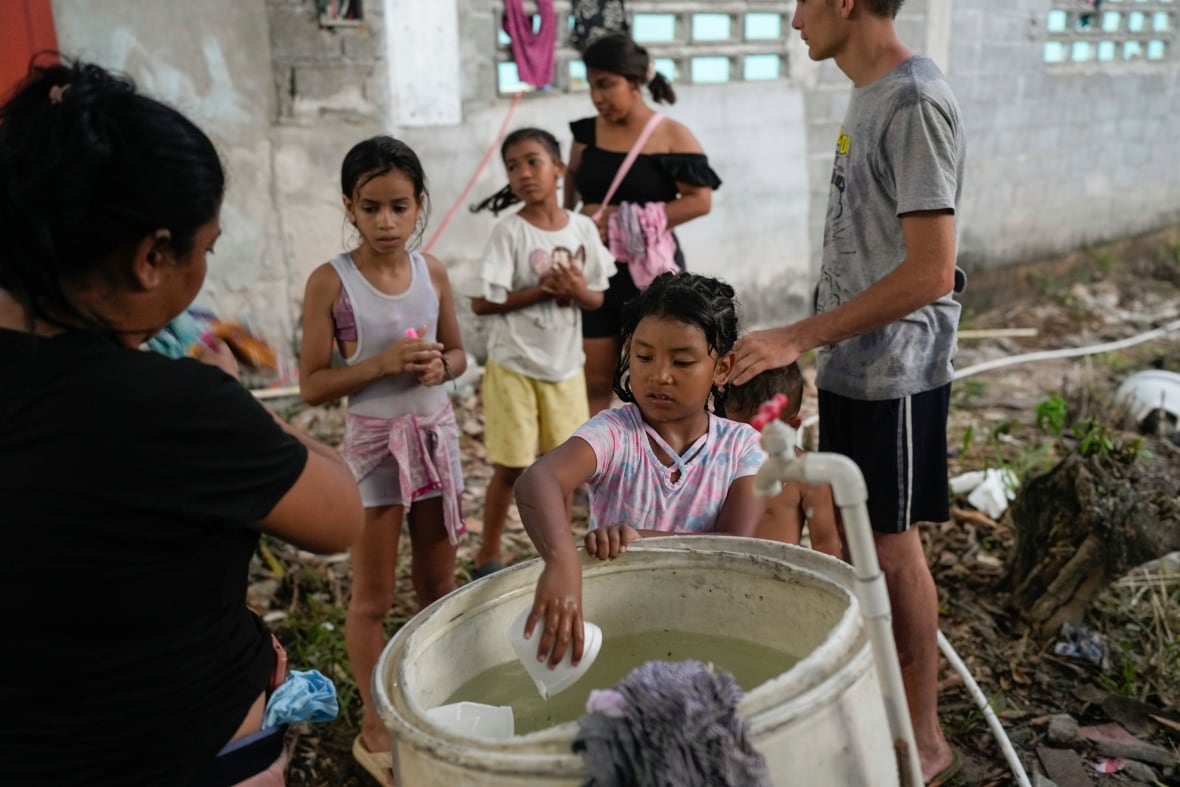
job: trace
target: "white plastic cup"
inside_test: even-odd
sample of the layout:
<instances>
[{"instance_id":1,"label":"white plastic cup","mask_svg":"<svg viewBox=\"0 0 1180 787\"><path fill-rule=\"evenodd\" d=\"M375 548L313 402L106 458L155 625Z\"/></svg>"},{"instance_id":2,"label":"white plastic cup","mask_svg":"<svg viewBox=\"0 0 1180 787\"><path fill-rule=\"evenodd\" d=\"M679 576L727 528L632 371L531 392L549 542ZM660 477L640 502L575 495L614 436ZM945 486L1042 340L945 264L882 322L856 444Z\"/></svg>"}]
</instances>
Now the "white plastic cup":
<instances>
[{"instance_id":1,"label":"white plastic cup","mask_svg":"<svg viewBox=\"0 0 1180 787\"><path fill-rule=\"evenodd\" d=\"M435 707L426 711L426 716L433 722L443 728L458 735L498 741L510 739L514 734L514 716L512 708L508 706L496 706L464 701Z\"/></svg>"},{"instance_id":2,"label":"white plastic cup","mask_svg":"<svg viewBox=\"0 0 1180 787\"><path fill-rule=\"evenodd\" d=\"M576 666L572 664L572 645L558 664L551 670L547 661L537 661L538 642L543 624L539 622L530 640L524 637L524 627L532 605L525 608L509 629L509 639L519 659L534 682L543 699L547 700L551 697L570 687L580 679L595 661L602 644L602 631L594 623L584 622L584 643L582 660Z\"/></svg>"}]
</instances>

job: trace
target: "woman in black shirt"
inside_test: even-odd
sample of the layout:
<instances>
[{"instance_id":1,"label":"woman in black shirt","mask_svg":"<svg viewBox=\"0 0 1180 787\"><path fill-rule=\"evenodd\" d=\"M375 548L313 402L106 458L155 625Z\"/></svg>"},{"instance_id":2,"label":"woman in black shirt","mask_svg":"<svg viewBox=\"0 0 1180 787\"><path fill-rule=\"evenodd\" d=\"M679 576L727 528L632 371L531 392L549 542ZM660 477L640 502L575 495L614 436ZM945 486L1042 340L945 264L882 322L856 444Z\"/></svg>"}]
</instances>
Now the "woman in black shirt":
<instances>
[{"instance_id":1,"label":"woman in black shirt","mask_svg":"<svg viewBox=\"0 0 1180 787\"><path fill-rule=\"evenodd\" d=\"M643 99L642 88L646 85L656 102L673 104L676 96L668 80L654 69L648 52L624 34L610 34L595 41L584 52L591 98L599 114L572 122L573 142L565 182L565 207L575 209L581 200L581 212L591 216L598 210L616 173L655 111ZM655 129L598 220L604 242L610 217L619 203L664 203L669 229L710 212L712 191L722 185L694 136L682 123L665 118ZM585 369L591 415L610 406L613 376L619 355L622 304L639 293L626 264L619 264L599 310L584 313L583 326ZM677 242L676 260L682 269L685 261Z\"/></svg>"},{"instance_id":2,"label":"woman in black shirt","mask_svg":"<svg viewBox=\"0 0 1180 787\"><path fill-rule=\"evenodd\" d=\"M218 754L228 743L258 733L278 660L269 632L245 605L249 563L263 532L316 552L342 552L360 533L364 516L350 471L333 451L294 431L267 412L236 380L237 364L224 344L214 343L202 359L172 360L138 348L190 304L204 282L208 256L218 236L225 175L213 143L191 121L95 65L37 66L0 109L0 521L0 586L8 644L0 650L0 698L9 710L0 721L0 785L218 785L239 782L259 772L282 776L281 734L253 759Z\"/></svg>"}]
</instances>

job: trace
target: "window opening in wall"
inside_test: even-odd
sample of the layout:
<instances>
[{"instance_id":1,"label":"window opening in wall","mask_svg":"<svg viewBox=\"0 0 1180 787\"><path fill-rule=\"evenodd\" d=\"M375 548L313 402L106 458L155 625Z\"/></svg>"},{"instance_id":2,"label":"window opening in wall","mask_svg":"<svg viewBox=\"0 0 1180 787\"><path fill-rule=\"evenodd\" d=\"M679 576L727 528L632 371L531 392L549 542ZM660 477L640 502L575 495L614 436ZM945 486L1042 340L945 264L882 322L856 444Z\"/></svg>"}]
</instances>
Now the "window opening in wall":
<instances>
[{"instance_id":1,"label":"window opening in wall","mask_svg":"<svg viewBox=\"0 0 1180 787\"><path fill-rule=\"evenodd\" d=\"M774 55L749 55L744 60L744 73L743 78L747 81L778 80L783 70L783 61L781 57Z\"/></svg>"},{"instance_id":2,"label":"window opening in wall","mask_svg":"<svg viewBox=\"0 0 1180 787\"><path fill-rule=\"evenodd\" d=\"M751 13L745 15L745 40L770 40L783 38L783 18L780 14L760 13Z\"/></svg>"},{"instance_id":3,"label":"window opening in wall","mask_svg":"<svg viewBox=\"0 0 1180 787\"><path fill-rule=\"evenodd\" d=\"M673 14L634 14L631 30L634 40L641 43L664 42L674 42L677 38L677 17Z\"/></svg>"},{"instance_id":4,"label":"window opening in wall","mask_svg":"<svg viewBox=\"0 0 1180 787\"><path fill-rule=\"evenodd\" d=\"M692 38L693 42L706 41L728 41L731 37L731 24L732 20L729 15L712 13L699 13L691 15L692 23Z\"/></svg>"},{"instance_id":5,"label":"window opening in wall","mask_svg":"<svg viewBox=\"0 0 1180 787\"><path fill-rule=\"evenodd\" d=\"M723 3L676 0L627 0L624 7L630 34L648 49L657 70L674 83L715 84L736 81L765 81L789 78L790 72L786 51L786 37L792 33L787 20L795 4L789 0L727 0ZM496 25L497 87L499 94L535 91L521 81L513 60L511 40L503 28L504 3L500 0L491 3ZM556 67L552 88L563 92L588 89L585 69L579 52L572 44L569 35L559 30L555 53ZM573 30L572 0L554 0L554 10L559 19L568 19ZM525 12L533 16L535 31L539 21L535 0L522 0Z\"/></svg>"},{"instance_id":6,"label":"window opening in wall","mask_svg":"<svg viewBox=\"0 0 1180 787\"><path fill-rule=\"evenodd\" d=\"M362 0L316 0L320 24L326 26L359 24L363 19L363 11Z\"/></svg>"},{"instance_id":7,"label":"window opening in wall","mask_svg":"<svg viewBox=\"0 0 1180 787\"><path fill-rule=\"evenodd\" d=\"M1045 21L1047 36L1043 52L1043 61L1048 64L1085 63L1117 64L1150 61L1155 62L1171 60L1176 26L1176 17L1180 4L1177 0L1051 0L1052 7L1047 13Z\"/></svg>"}]
</instances>

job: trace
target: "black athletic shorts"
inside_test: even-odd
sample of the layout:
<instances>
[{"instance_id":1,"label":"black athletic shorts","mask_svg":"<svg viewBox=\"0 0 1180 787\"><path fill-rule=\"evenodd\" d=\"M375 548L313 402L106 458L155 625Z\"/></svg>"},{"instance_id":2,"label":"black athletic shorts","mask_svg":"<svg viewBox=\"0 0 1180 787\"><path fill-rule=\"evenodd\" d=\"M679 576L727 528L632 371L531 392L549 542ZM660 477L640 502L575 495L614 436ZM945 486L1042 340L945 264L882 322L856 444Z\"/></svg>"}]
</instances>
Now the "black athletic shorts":
<instances>
[{"instance_id":1,"label":"black athletic shorts","mask_svg":"<svg viewBox=\"0 0 1180 787\"><path fill-rule=\"evenodd\" d=\"M947 448L947 420L951 388L949 383L944 386L900 399L869 401L852 399L819 390L819 451L840 453L854 460L864 475L867 487L869 516L874 531L882 533L902 533L916 522L943 522L949 519Z\"/></svg>"}]
</instances>

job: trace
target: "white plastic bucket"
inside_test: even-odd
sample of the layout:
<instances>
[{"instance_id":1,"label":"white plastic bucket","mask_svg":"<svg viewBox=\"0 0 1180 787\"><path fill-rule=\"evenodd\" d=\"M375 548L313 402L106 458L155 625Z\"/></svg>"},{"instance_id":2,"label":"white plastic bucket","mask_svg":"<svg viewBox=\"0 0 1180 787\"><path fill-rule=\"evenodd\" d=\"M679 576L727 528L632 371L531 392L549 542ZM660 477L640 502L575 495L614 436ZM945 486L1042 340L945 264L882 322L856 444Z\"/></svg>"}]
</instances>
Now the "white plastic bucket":
<instances>
[{"instance_id":1,"label":"white plastic bucket","mask_svg":"<svg viewBox=\"0 0 1180 787\"><path fill-rule=\"evenodd\" d=\"M637 541L615 562L584 560L584 615L602 628L605 650L614 636L666 629L734 637L803 656L792 668L748 692L738 710L748 720L753 743L764 755L776 785L824 785L828 787L891 787L900 781L871 652L854 594L852 568L825 555L773 542L720 536L682 536ZM495 666L516 658L504 633L532 594L543 565L535 559L471 583L432 604L402 628L383 651L374 674L374 697L378 712L392 735L396 781L405 787L558 787L576 787L585 779L581 758L570 751L578 725L573 721L496 743L460 736L429 721L426 710L445 703L459 686Z\"/></svg>"}]
</instances>

